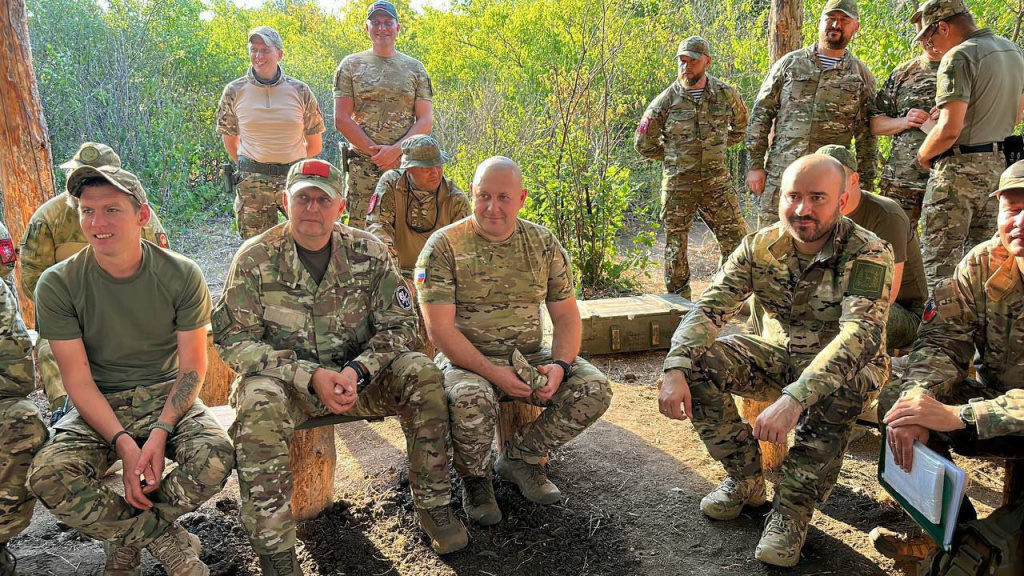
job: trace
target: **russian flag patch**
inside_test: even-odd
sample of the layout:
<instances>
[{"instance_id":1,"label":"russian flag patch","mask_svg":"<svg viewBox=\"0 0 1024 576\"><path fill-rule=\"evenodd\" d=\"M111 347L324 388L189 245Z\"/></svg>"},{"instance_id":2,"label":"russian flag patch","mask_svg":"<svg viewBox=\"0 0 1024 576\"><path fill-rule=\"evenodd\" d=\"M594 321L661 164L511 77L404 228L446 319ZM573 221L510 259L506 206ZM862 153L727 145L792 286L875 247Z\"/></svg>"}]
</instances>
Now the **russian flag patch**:
<instances>
[{"instance_id":1,"label":"russian flag patch","mask_svg":"<svg viewBox=\"0 0 1024 576\"><path fill-rule=\"evenodd\" d=\"M417 269L415 275L415 283L420 284L425 283L426 273L424 269Z\"/></svg>"}]
</instances>

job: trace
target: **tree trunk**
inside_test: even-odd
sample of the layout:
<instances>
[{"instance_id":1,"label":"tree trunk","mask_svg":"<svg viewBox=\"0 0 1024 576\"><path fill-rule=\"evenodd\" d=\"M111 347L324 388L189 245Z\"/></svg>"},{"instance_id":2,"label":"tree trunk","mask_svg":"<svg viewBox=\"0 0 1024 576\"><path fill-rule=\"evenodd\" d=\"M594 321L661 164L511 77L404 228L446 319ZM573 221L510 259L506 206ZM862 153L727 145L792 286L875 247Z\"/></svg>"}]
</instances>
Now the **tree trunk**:
<instances>
[{"instance_id":1,"label":"tree trunk","mask_svg":"<svg viewBox=\"0 0 1024 576\"><path fill-rule=\"evenodd\" d=\"M511 401L501 403L499 407L498 432L499 451L503 453L507 443L511 441L517 431L524 426L535 420L542 413L543 409L524 402ZM542 464L547 464L547 458L542 459Z\"/></svg>"},{"instance_id":2,"label":"tree trunk","mask_svg":"<svg viewBox=\"0 0 1024 576\"><path fill-rule=\"evenodd\" d=\"M36 208L55 194L52 160L47 129L34 73L24 0L0 0L0 186L2 218L16 244L20 242L28 222ZM31 294L20 294L21 313L27 325L34 326L34 312Z\"/></svg>"},{"instance_id":3,"label":"tree trunk","mask_svg":"<svg viewBox=\"0 0 1024 576\"><path fill-rule=\"evenodd\" d=\"M292 515L297 522L314 518L332 507L333 503L336 456L334 426L324 426L316 428L296 430L290 448L291 467L293 478Z\"/></svg>"},{"instance_id":4,"label":"tree trunk","mask_svg":"<svg viewBox=\"0 0 1024 576\"><path fill-rule=\"evenodd\" d=\"M219 406L227 404L231 385L236 375L221 359L213 343L212 329L208 325L208 341L207 350L208 364L207 371L200 394L200 399L208 406Z\"/></svg>"}]
</instances>

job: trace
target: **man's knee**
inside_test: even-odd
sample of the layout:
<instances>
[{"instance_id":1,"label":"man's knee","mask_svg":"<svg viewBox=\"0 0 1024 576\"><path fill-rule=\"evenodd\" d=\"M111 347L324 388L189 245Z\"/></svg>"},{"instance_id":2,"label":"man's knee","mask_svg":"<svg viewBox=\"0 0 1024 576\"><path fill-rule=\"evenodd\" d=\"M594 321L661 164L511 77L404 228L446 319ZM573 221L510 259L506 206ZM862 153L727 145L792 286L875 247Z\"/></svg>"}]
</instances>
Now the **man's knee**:
<instances>
[{"instance_id":1,"label":"man's knee","mask_svg":"<svg viewBox=\"0 0 1024 576\"><path fill-rule=\"evenodd\" d=\"M905 387L903 381L899 379L892 379L882 387L877 398L877 416L880 427L884 425L881 422L884 417L892 408L899 399Z\"/></svg>"},{"instance_id":2,"label":"man's knee","mask_svg":"<svg viewBox=\"0 0 1024 576\"><path fill-rule=\"evenodd\" d=\"M573 377L570 379L575 412L579 414L581 420L590 425L602 416L610 406L613 395L611 384L606 375L595 367L583 360L577 359Z\"/></svg>"},{"instance_id":3,"label":"man's knee","mask_svg":"<svg viewBox=\"0 0 1024 576\"><path fill-rule=\"evenodd\" d=\"M4 430L0 437L0 452L7 455L22 454L35 454L45 443L48 438L48 431L41 418L38 408L30 400L20 400L1 410L3 421L0 425L0 430Z\"/></svg>"},{"instance_id":4,"label":"man's knee","mask_svg":"<svg viewBox=\"0 0 1024 576\"><path fill-rule=\"evenodd\" d=\"M192 440L198 447L192 454L190 462L179 464L181 470L191 482L182 495L197 507L212 497L223 488L235 466L235 449L227 435L220 428L209 429Z\"/></svg>"},{"instance_id":5,"label":"man's knee","mask_svg":"<svg viewBox=\"0 0 1024 576\"><path fill-rule=\"evenodd\" d=\"M44 446L35 456L29 470L26 483L31 493L47 508L51 510L73 509L81 504L80 500L88 494L90 480L89 476L93 473L85 463L68 454L61 454L54 442Z\"/></svg>"},{"instance_id":6,"label":"man's knee","mask_svg":"<svg viewBox=\"0 0 1024 576\"><path fill-rule=\"evenodd\" d=\"M444 376L438 367L424 354L417 352L408 352L400 355L393 361L390 367L395 380L400 384L403 390L402 397L418 404L445 405Z\"/></svg>"},{"instance_id":7,"label":"man's knee","mask_svg":"<svg viewBox=\"0 0 1024 576\"><path fill-rule=\"evenodd\" d=\"M493 386L486 380L481 377L467 375L460 370L455 373L446 374L445 392L451 417L454 425L461 427L469 427L493 425L498 403L498 398Z\"/></svg>"},{"instance_id":8,"label":"man's knee","mask_svg":"<svg viewBox=\"0 0 1024 576\"><path fill-rule=\"evenodd\" d=\"M263 434L284 437L290 436L294 423L288 407L289 399L285 383L275 378L257 376L243 379L239 384L234 396L234 403L236 411L236 419L230 430L231 437L237 444L245 441L274 440L270 438L262 438ZM255 434L261 438L246 438Z\"/></svg>"}]
</instances>

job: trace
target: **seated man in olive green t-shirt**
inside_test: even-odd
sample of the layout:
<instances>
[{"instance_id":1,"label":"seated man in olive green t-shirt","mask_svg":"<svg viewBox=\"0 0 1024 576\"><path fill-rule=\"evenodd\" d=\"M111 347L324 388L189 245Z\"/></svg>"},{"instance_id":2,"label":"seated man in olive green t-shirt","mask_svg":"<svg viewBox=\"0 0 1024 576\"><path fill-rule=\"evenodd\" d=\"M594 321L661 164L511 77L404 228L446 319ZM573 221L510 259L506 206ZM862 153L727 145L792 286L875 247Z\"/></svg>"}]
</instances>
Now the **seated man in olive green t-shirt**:
<instances>
[{"instance_id":1,"label":"seated man in olive green t-shirt","mask_svg":"<svg viewBox=\"0 0 1024 576\"><path fill-rule=\"evenodd\" d=\"M828 145L819 149L817 153L831 156L843 164L846 177L846 190L841 201L842 213L858 225L872 232L892 246L894 257L894 269L893 286L890 296L891 304L887 325L887 350L891 350L908 347L915 341L924 309L927 292L927 284L917 235L907 216L898 203L893 200L862 190L857 170L858 162L854 154L846 148L838 145Z\"/></svg>"},{"instance_id":2,"label":"seated man in olive green t-shirt","mask_svg":"<svg viewBox=\"0 0 1024 576\"><path fill-rule=\"evenodd\" d=\"M197 508L222 488L234 465L234 452L227 435L197 397L207 368L206 343L212 303L202 273L194 262L141 239L142 229L152 216L144 190L134 175L116 166L82 166L68 176L69 201L76 208L88 247L44 272L36 288L36 322L41 337L49 340L68 394L77 408L57 423L54 437L39 451L29 470L28 487L56 517L82 533L105 542L107 560L104 573L138 573L141 549L145 546L172 576L202 576L210 573L198 556L199 540L174 522L178 517ZM102 484L100 477L117 459L123 462L124 497ZM178 465L164 478L165 455Z\"/></svg>"}]
</instances>

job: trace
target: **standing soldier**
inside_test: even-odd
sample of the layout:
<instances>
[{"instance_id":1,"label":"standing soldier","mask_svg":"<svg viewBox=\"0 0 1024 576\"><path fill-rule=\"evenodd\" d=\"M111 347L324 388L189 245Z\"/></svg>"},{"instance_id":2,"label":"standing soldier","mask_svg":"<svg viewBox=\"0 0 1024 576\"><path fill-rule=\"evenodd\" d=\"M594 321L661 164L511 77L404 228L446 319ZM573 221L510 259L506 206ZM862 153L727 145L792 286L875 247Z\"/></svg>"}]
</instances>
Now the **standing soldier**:
<instances>
[{"instance_id":1,"label":"standing soldier","mask_svg":"<svg viewBox=\"0 0 1024 576\"><path fill-rule=\"evenodd\" d=\"M21 265L20 287L28 295L34 295L39 278L45 270L77 253L88 244L76 211L69 201L69 193L65 191L41 205L33 214L23 236L20 249ZM63 410L67 395L48 341L42 337L36 341L37 367L44 391L50 404L51 411ZM59 166L69 175L76 168L86 165L97 167L104 166L121 167L121 159L109 146L100 143L84 142L72 158ZM151 218L142 228L142 238L163 248L168 248L168 238L155 212L151 207ZM0 239L0 256L4 255Z\"/></svg>"},{"instance_id":2,"label":"standing soldier","mask_svg":"<svg viewBox=\"0 0 1024 576\"><path fill-rule=\"evenodd\" d=\"M411 280L416 260L428 238L434 231L469 216L469 202L465 194L448 178L444 176L444 165L449 159L434 138L424 135L415 135L402 142L402 163L400 169L387 171L381 179L370 201L367 230L385 243L397 261L404 276Z\"/></svg>"},{"instance_id":3,"label":"standing soldier","mask_svg":"<svg viewBox=\"0 0 1024 576\"><path fill-rule=\"evenodd\" d=\"M986 28L978 29L963 0L930 0L921 7L921 29L915 38L943 53L937 74L936 105L938 109L937 122L922 144L917 154L919 165L931 171L922 205L922 239L924 264L931 292L942 279L949 278L967 249L987 239L995 225L998 202L988 194L994 189L1005 166L1003 144L1021 118L1020 112L1024 102L1024 59L1017 45Z\"/></svg>"},{"instance_id":4,"label":"standing soldier","mask_svg":"<svg viewBox=\"0 0 1024 576\"><path fill-rule=\"evenodd\" d=\"M430 79L421 62L396 50L395 41L401 28L396 8L388 0L377 0L367 10L366 30L372 42L372 49L344 57L337 69L334 78L335 126L348 142L342 145L342 170L347 173L346 185L349 225L358 228L365 228L370 199L384 171L398 168L404 140L416 134L429 134L432 127L432 87Z\"/></svg>"},{"instance_id":5,"label":"standing soldier","mask_svg":"<svg viewBox=\"0 0 1024 576\"><path fill-rule=\"evenodd\" d=\"M927 134L920 127L930 119L930 111L935 102L936 84L936 75L942 55L933 45L921 41L922 54L901 64L890 74L872 101L870 125L874 136L892 136L891 152L882 170L879 187L881 195L896 200L907 214L914 229L917 228L929 171L917 163L916 155ZM919 27L922 13L918 10L910 20Z\"/></svg>"},{"instance_id":6,"label":"standing soldier","mask_svg":"<svg viewBox=\"0 0 1024 576\"><path fill-rule=\"evenodd\" d=\"M230 176L235 193L234 208L238 233L244 241L278 224L278 212L284 213L280 202L286 176L291 165L300 160L313 157L321 152L324 127L321 111L313 92L305 83L286 75L280 63L283 57L283 44L279 32L267 26L258 26L248 34L250 67L246 75L231 82L224 89L217 111L217 131L221 135L225 149L238 168L236 175Z\"/></svg>"},{"instance_id":7,"label":"standing soldier","mask_svg":"<svg viewBox=\"0 0 1024 576\"><path fill-rule=\"evenodd\" d=\"M667 291L691 298L690 271L687 257L688 237L694 218L698 213L716 236L723 259L737 247L747 231L736 194L730 182L727 160L727 147L742 142L749 111L735 87L705 73L711 61L708 43L702 37L694 36L681 42L677 50L678 78L648 106L637 129L634 146L641 155L664 162L661 198L661 218L665 227L666 241L664 277Z\"/></svg>"},{"instance_id":8,"label":"standing soldier","mask_svg":"<svg viewBox=\"0 0 1024 576\"><path fill-rule=\"evenodd\" d=\"M855 139L861 181L868 185L875 181L876 141L869 127L869 105L875 94L875 80L867 66L846 49L859 27L859 15L856 0L828 0L823 8L818 27L818 41L810 47L791 52L774 63L755 100L746 134L746 147L750 155L746 185L760 200L762 222L769 224L778 220L778 190L780 174L789 164L827 144L847 146Z\"/></svg>"}]
</instances>

